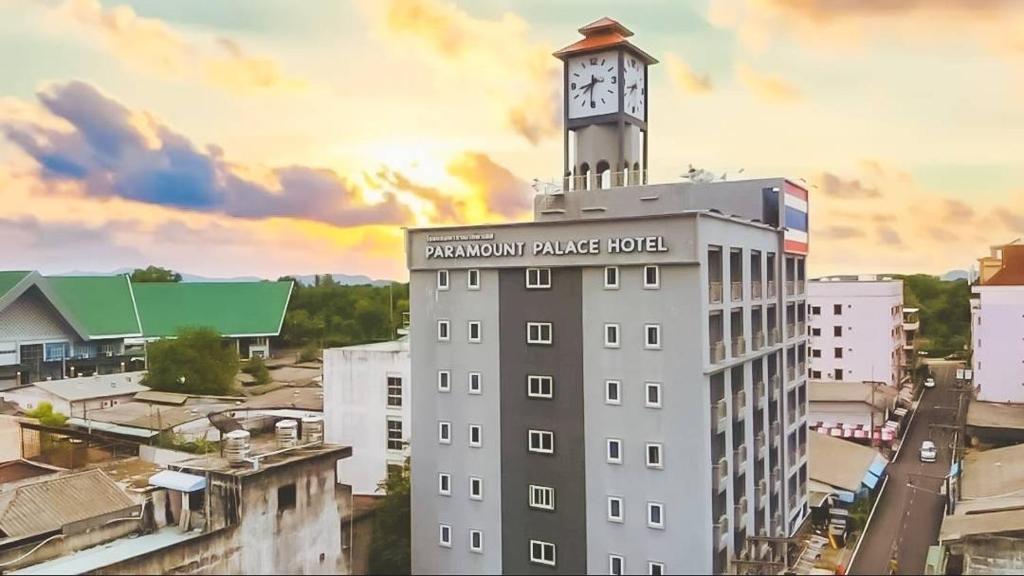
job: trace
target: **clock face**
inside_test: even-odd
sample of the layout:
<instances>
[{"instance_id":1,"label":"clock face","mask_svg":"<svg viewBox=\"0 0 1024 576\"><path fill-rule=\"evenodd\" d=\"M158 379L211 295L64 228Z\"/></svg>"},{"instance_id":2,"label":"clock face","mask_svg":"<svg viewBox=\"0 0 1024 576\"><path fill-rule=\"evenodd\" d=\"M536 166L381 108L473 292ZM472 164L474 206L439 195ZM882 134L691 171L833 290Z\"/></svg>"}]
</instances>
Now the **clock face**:
<instances>
[{"instance_id":1,"label":"clock face","mask_svg":"<svg viewBox=\"0 0 1024 576\"><path fill-rule=\"evenodd\" d=\"M644 62L627 52L624 57L624 72L623 76L624 106L625 112L641 120L645 120L646 86L645 76L646 68Z\"/></svg>"},{"instance_id":2,"label":"clock face","mask_svg":"<svg viewBox=\"0 0 1024 576\"><path fill-rule=\"evenodd\" d=\"M568 110L570 118L579 118L613 113L618 111L620 79L618 68L618 53L614 51L583 55L568 60L568 95L569 105Z\"/></svg>"}]
</instances>

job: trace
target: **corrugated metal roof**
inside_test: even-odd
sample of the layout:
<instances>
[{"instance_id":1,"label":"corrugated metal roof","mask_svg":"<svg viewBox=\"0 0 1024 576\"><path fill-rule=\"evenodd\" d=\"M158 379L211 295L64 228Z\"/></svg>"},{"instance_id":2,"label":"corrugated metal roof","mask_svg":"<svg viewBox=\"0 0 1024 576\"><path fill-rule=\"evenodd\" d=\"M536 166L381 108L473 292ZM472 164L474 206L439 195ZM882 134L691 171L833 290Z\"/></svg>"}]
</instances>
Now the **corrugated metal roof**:
<instances>
[{"instance_id":1,"label":"corrugated metal roof","mask_svg":"<svg viewBox=\"0 0 1024 576\"><path fill-rule=\"evenodd\" d=\"M3 501L0 505L0 531L10 537L28 536L58 529L68 524L111 513L132 508L136 504L118 486L101 471L96 469L20 486L2 495Z\"/></svg>"},{"instance_id":2,"label":"corrugated metal roof","mask_svg":"<svg viewBox=\"0 0 1024 576\"><path fill-rule=\"evenodd\" d=\"M1014 445L1001 448L981 451L971 451L964 457L961 495L964 499L989 498L1016 495L1024 495L1024 445Z\"/></svg>"},{"instance_id":3,"label":"corrugated metal roof","mask_svg":"<svg viewBox=\"0 0 1024 576\"><path fill-rule=\"evenodd\" d=\"M189 395L176 393L151 390L146 390L135 395L134 399L138 401L165 404L180 405L184 405L189 398Z\"/></svg>"},{"instance_id":4,"label":"corrugated metal roof","mask_svg":"<svg viewBox=\"0 0 1024 576\"><path fill-rule=\"evenodd\" d=\"M131 293L131 285L127 276L60 276L46 277L45 281L62 305L62 309L72 314L80 322L91 338L118 336L141 336L140 325Z\"/></svg>"},{"instance_id":5,"label":"corrugated metal roof","mask_svg":"<svg viewBox=\"0 0 1024 576\"><path fill-rule=\"evenodd\" d=\"M36 382L35 386L63 399L70 401L77 401L133 394L149 390L149 388L140 384L145 372L128 372L122 373L69 378L57 380Z\"/></svg>"},{"instance_id":6,"label":"corrugated metal roof","mask_svg":"<svg viewBox=\"0 0 1024 576\"><path fill-rule=\"evenodd\" d=\"M808 440L808 457L809 467L808 471L810 479L851 492L857 492L872 465L880 456L875 450L846 440L831 437L816 433L810 433Z\"/></svg>"},{"instance_id":7,"label":"corrugated metal roof","mask_svg":"<svg viewBox=\"0 0 1024 576\"><path fill-rule=\"evenodd\" d=\"M144 336L149 337L162 337L175 336L182 328L209 327L226 336L278 335L292 290L292 282L221 282L217 283L140 283L132 284Z\"/></svg>"},{"instance_id":8,"label":"corrugated metal roof","mask_svg":"<svg viewBox=\"0 0 1024 576\"><path fill-rule=\"evenodd\" d=\"M2 297L9 291L19 284L26 277L32 273L27 271L0 271L0 297Z\"/></svg>"}]
</instances>

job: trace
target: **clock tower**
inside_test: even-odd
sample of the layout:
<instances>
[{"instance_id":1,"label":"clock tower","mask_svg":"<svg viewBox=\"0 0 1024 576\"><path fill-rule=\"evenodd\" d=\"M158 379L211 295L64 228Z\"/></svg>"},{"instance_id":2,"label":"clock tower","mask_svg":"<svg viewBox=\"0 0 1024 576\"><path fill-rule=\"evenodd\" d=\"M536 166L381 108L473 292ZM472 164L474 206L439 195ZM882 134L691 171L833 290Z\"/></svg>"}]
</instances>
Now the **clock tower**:
<instances>
[{"instance_id":1,"label":"clock tower","mask_svg":"<svg viewBox=\"0 0 1024 576\"><path fill-rule=\"evenodd\" d=\"M554 53L564 64L564 190L575 190L646 184L647 160L648 65L657 63L656 59L633 45L628 38L634 34L616 21L605 17L578 29L584 38Z\"/></svg>"}]
</instances>

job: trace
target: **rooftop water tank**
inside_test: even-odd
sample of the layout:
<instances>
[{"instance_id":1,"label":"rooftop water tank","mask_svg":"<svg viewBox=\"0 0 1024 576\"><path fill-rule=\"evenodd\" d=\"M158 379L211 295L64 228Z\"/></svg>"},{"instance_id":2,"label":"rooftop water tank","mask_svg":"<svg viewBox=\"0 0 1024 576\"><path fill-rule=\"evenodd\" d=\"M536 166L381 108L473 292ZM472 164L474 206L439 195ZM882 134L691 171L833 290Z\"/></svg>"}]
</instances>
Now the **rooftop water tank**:
<instances>
[{"instance_id":1,"label":"rooftop water tank","mask_svg":"<svg viewBox=\"0 0 1024 576\"><path fill-rule=\"evenodd\" d=\"M307 416L302 418L302 444L319 444L323 442L324 436L324 422L322 417L318 416Z\"/></svg>"},{"instance_id":2,"label":"rooftop water tank","mask_svg":"<svg viewBox=\"0 0 1024 576\"><path fill-rule=\"evenodd\" d=\"M275 429L278 448L290 448L298 445L298 421L287 419L276 422Z\"/></svg>"},{"instance_id":3,"label":"rooftop water tank","mask_svg":"<svg viewBox=\"0 0 1024 576\"><path fill-rule=\"evenodd\" d=\"M224 435L224 451L225 457L231 466L243 466L248 463L244 460L249 456L251 443L251 436L249 432L244 430L234 430Z\"/></svg>"}]
</instances>

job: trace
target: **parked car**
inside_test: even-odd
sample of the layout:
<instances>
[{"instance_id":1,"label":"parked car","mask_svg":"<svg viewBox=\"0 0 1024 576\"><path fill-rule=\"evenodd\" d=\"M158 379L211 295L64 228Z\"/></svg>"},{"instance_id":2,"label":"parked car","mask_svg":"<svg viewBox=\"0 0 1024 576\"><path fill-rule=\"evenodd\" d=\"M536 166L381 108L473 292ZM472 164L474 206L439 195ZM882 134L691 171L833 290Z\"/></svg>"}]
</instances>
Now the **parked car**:
<instances>
[{"instance_id":1,"label":"parked car","mask_svg":"<svg viewBox=\"0 0 1024 576\"><path fill-rule=\"evenodd\" d=\"M937 449L935 443L929 439L922 442L920 450L920 461L928 463L935 462L937 458Z\"/></svg>"},{"instance_id":2,"label":"parked car","mask_svg":"<svg viewBox=\"0 0 1024 576\"><path fill-rule=\"evenodd\" d=\"M936 384L934 378L928 377L924 382L924 387L927 388L934 388Z\"/></svg>"}]
</instances>

